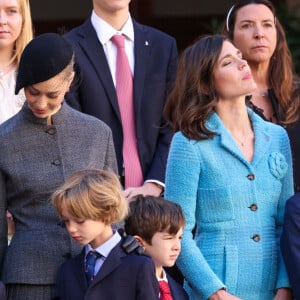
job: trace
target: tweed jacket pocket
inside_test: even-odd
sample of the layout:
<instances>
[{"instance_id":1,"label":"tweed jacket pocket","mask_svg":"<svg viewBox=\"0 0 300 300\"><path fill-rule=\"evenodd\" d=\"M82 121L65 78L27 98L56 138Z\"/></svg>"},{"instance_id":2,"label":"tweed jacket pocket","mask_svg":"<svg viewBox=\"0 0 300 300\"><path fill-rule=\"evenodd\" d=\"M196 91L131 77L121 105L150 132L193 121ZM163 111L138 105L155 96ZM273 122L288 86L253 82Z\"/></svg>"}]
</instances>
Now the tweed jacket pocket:
<instances>
[{"instance_id":1,"label":"tweed jacket pocket","mask_svg":"<svg viewBox=\"0 0 300 300\"><path fill-rule=\"evenodd\" d=\"M234 211L232 203L232 198L231 191L230 187L227 186L225 187L210 189L199 189L199 197L200 203L199 207L200 211L201 222L211 223L212 222L217 222L230 221L234 219Z\"/></svg>"}]
</instances>

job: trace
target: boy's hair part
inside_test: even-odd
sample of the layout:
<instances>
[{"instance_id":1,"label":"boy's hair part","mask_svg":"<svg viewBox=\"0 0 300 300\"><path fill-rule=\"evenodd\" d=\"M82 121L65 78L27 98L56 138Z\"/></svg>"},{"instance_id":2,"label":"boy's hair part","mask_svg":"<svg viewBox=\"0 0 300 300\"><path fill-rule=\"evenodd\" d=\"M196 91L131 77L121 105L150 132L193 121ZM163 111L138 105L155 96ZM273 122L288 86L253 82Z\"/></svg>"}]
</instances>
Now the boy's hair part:
<instances>
[{"instance_id":1,"label":"boy's hair part","mask_svg":"<svg viewBox=\"0 0 300 300\"><path fill-rule=\"evenodd\" d=\"M129 205L129 213L125 221L125 232L130 235L135 235L139 236L151 246L153 235L158 232L167 232L170 234L176 234L181 228L185 226L185 217L180 205L169 201L161 197L147 196L137 195Z\"/></svg>"},{"instance_id":2,"label":"boy's hair part","mask_svg":"<svg viewBox=\"0 0 300 300\"><path fill-rule=\"evenodd\" d=\"M101 221L106 224L110 224L119 222L125 218L128 212L128 204L122 193L122 188L117 175L110 171L92 169L78 171L69 177L64 184L53 193L52 198L52 202L60 217L62 217L62 207L67 208L69 214L78 219L90 219L96 221Z\"/></svg>"}]
</instances>

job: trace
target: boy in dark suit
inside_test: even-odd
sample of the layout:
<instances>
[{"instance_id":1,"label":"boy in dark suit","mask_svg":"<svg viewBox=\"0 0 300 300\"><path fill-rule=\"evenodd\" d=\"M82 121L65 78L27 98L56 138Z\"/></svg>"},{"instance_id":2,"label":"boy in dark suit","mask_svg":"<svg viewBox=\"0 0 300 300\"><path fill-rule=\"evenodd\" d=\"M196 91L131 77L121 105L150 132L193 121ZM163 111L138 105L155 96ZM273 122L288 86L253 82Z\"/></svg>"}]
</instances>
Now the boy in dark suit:
<instances>
[{"instance_id":1,"label":"boy in dark suit","mask_svg":"<svg viewBox=\"0 0 300 300\"><path fill-rule=\"evenodd\" d=\"M183 287L174 280L170 275L166 273L163 267L173 267L181 250L181 241L183 229L185 225L185 218L180 206L165 199L160 197L147 196L137 195L129 205L130 212L125 221L125 230L127 234L133 235L144 249L145 253L152 257L155 265L157 279L159 283L160 291L160 299L167 299L180 300L189 299ZM168 296L164 296L165 290L165 286L169 287Z\"/></svg>"},{"instance_id":2,"label":"boy in dark suit","mask_svg":"<svg viewBox=\"0 0 300 300\"><path fill-rule=\"evenodd\" d=\"M113 232L111 225L124 219L128 211L128 205L125 199L117 176L112 172L100 170L84 170L75 173L53 194L52 201L55 208L65 224L68 231L72 238L79 243L85 245L83 251L77 256L65 262L58 272L56 284L56 299L70 300L95 299L108 299L153 300L158 299L159 292L153 262L150 257L134 253L126 254L121 245L121 238L118 232Z\"/></svg>"}]
</instances>

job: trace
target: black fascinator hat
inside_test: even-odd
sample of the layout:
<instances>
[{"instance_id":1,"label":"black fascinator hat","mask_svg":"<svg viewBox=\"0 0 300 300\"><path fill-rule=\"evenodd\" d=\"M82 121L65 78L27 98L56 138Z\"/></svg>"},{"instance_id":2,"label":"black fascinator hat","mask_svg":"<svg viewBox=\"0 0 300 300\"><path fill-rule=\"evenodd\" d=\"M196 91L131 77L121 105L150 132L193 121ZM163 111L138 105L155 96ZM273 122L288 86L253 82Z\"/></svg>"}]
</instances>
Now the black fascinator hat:
<instances>
[{"instance_id":1,"label":"black fascinator hat","mask_svg":"<svg viewBox=\"0 0 300 300\"><path fill-rule=\"evenodd\" d=\"M25 48L21 56L16 82L15 94L17 94L22 88L45 81L59 74L70 62L73 56L73 50L71 45L65 38L58 34L54 33L46 33L34 38Z\"/></svg>"}]
</instances>

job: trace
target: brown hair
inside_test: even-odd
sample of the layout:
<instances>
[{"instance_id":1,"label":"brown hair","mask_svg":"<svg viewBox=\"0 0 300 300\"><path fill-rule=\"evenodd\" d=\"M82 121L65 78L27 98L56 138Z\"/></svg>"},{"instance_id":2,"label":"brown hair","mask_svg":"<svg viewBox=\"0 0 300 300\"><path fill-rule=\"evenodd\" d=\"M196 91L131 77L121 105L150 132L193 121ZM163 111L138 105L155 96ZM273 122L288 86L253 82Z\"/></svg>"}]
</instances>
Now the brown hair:
<instances>
[{"instance_id":1,"label":"brown hair","mask_svg":"<svg viewBox=\"0 0 300 300\"><path fill-rule=\"evenodd\" d=\"M274 52L271 58L269 67L268 78L269 83L273 90L275 95L278 100L279 110L280 115L284 124L290 124L298 120L299 115L300 99L299 83L294 73L294 68L290 51L288 47L284 30L278 19L276 19L275 9L272 3L267 0L238 0L229 11L223 29L223 33L228 35L228 36L234 43L234 31L237 13L239 9L247 5L254 4L261 4L267 6L272 12L274 16L276 30L277 32L277 44Z\"/></svg>"},{"instance_id":2,"label":"brown hair","mask_svg":"<svg viewBox=\"0 0 300 300\"><path fill-rule=\"evenodd\" d=\"M130 202L129 207L130 211L129 214L125 220L125 233L132 235L137 235L144 239L147 243L151 245L154 234L158 232L167 232L170 234L176 234L181 228L185 226L185 218L182 210L180 206L161 197L147 196L138 195Z\"/></svg>"},{"instance_id":3,"label":"brown hair","mask_svg":"<svg viewBox=\"0 0 300 300\"><path fill-rule=\"evenodd\" d=\"M213 82L213 72L221 52L223 43L227 39L223 36L219 35L209 35L201 38L189 47L184 50L180 57L174 87L167 100L164 111L164 115L166 119L171 125L174 131L180 131L188 138L196 140L206 139L216 135L205 126L205 122L210 114L213 110L216 104L215 93Z\"/></svg>"},{"instance_id":4,"label":"brown hair","mask_svg":"<svg viewBox=\"0 0 300 300\"><path fill-rule=\"evenodd\" d=\"M90 219L104 222L106 224L110 224L118 222L124 219L128 212L128 205L126 200L123 195L121 186L118 177L112 171L99 170L93 169L95 170L83 170L75 172L62 186L55 191L52 197L52 202L60 217L62 217L62 206L67 207L68 212L75 218L82 219Z\"/></svg>"}]
</instances>

